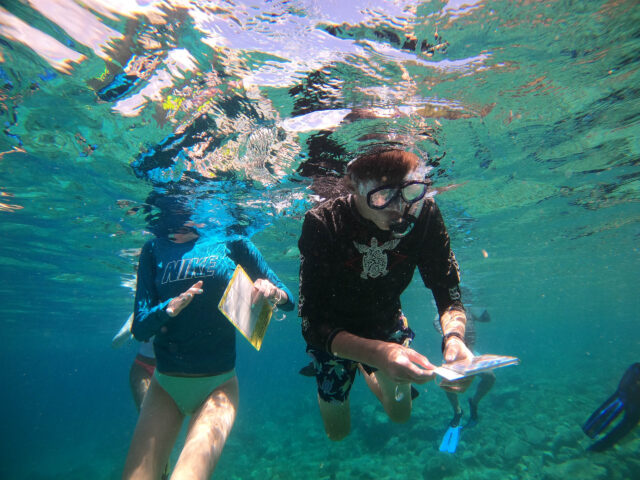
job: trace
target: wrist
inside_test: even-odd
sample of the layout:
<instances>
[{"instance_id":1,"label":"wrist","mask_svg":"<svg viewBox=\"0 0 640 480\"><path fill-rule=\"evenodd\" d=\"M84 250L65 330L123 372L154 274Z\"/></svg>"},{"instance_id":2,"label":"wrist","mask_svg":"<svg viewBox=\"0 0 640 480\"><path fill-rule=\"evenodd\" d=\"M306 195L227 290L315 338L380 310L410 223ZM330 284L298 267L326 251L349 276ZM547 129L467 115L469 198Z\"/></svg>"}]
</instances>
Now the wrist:
<instances>
[{"instance_id":1,"label":"wrist","mask_svg":"<svg viewBox=\"0 0 640 480\"><path fill-rule=\"evenodd\" d=\"M441 326L443 334L454 331L464 334L465 329L467 320L464 312L456 309L450 309L443 313L440 319Z\"/></svg>"},{"instance_id":2,"label":"wrist","mask_svg":"<svg viewBox=\"0 0 640 480\"><path fill-rule=\"evenodd\" d=\"M276 305L281 305L287 303L288 299L288 295L287 294L284 290L280 289L278 289L276 295Z\"/></svg>"},{"instance_id":3,"label":"wrist","mask_svg":"<svg viewBox=\"0 0 640 480\"><path fill-rule=\"evenodd\" d=\"M330 352L335 356L351 360L369 365L378 368L384 363L384 347L387 342L360 337L344 330L341 330L336 332L332 339L330 346L331 348Z\"/></svg>"},{"instance_id":4,"label":"wrist","mask_svg":"<svg viewBox=\"0 0 640 480\"><path fill-rule=\"evenodd\" d=\"M453 338L454 338L466 345L464 338L464 335L459 332L456 331L452 331L447 333L442 337L441 349L444 354L445 350L448 342Z\"/></svg>"}]
</instances>

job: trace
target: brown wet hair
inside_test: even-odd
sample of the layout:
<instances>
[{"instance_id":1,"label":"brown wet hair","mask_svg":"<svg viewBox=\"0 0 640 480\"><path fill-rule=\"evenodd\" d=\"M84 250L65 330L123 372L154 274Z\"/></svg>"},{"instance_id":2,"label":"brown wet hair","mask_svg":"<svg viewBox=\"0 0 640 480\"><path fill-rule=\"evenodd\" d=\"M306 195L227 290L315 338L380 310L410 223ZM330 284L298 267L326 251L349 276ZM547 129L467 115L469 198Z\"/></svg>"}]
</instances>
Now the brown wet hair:
<instances>
[{"instance_id":1,"label":"brown wet hair","mask_svg":"<svg viewBox=\"0 0 640 480\"><path fill-rule=\"evenodd\" d=\"M399 182L409 173L416 169L420 165L420 161L419 157L412 153L399 149L387 149L389 150L378 151L365 154L359 156L350 163L347 168L347 172L354 181L379 180L387 182Z\"/></svg>"}]
</instances>

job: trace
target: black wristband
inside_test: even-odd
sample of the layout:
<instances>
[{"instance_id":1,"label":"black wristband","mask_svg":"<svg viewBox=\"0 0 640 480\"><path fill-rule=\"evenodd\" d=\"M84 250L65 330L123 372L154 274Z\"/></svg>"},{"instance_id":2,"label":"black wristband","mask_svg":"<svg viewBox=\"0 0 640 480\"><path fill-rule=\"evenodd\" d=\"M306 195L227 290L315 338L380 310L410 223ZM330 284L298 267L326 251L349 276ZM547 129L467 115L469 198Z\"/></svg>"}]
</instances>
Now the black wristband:
<instances>
[{"instance_id":1,"label":"black wristband","mask_svg":"<svg viewBox=\"0 0 640 480\"><path fill-rule=\"evenodd\" d=\"M451 337L456 337L458 338L466 345L465 341L464 336L459 333L454 331L455 332L450 332L444 335L443 334L441 346L442 353L444 353L445 348L447 340Z\"/></svg>"}]
</instances>

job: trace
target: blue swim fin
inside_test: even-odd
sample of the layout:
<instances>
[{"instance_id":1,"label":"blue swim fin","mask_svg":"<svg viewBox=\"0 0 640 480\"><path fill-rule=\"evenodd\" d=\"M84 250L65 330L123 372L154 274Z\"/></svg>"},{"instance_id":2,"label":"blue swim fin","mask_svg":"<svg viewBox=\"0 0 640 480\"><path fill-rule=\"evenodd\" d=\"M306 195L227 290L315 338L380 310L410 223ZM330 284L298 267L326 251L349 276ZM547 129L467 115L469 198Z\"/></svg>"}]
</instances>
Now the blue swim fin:
<instances>
[{"instance_id":1,"label":"blue swim fin","mask_svg":"<svg viewBox=\"0 0 640 480\"><path fill-rule=\"evenodd\" d=\"M449 427L444 436L439 448L441 452L453 453L456 451L459 440L461 427L459 425L455 427Z\"/></svg>"},{"instance_id":2,"label":"blue swim fin","mask_svg":"<svg viewBox=\"0 0 640 480\"><path fill-rule=\"evenodd\" d=\"M588 448L592 451L603 451L611 447L629 433L640 421L640 362L631 365L624 374L615 393L606 400L589 418L582 427L584 432L591 438L595 438L604 433L614 420L624 412L622 420Z\"/></svg>"}]
</instances>

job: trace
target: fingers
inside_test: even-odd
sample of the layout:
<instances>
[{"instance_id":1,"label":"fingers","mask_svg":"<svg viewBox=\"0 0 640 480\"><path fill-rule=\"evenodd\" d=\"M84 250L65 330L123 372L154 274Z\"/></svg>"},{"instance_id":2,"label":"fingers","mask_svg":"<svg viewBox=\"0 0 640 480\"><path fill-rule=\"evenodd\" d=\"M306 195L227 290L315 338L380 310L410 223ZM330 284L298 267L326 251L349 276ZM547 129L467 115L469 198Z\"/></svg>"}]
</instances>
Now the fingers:
<instances>
[{"instance_id":1,"label":"fingers","mask_svg":"<svg viewBox=\"0 0 640 480\"><path fill-rule=\"evenodd\" d=\"M455 361L458 355L459 350L459 346L458 342L450 342L444 356L445 362L451 362Z\"/></svg>"},{"instance_id":2,"label":"fingers","mask_svg":"<svg viewBox=\"0 0 640 480\"><path fill-rule=\"evenodd\" d=\"M407 355L412 362L417 364L428 370L432 370L436 367L431 364L427 358L413 349L407 349Z\"/></svg>"},{"instance_id":3,"label":"fingers","mask_svg":"<svg viewBox=\"0 0 640 480\"><path fill-rule=\"evenodd\" d=\"M257 279L255 283L254 282L254 287L261 293L262 293L264 297L269 297L275 294L278 289L270 281L263 279Z\"/></svg>"},{"instance_id":4,"label":"fingers","mask_svg":"<svg viewBox=\"0 0 640 480\"><path fill-rule=\"evenodd\" d=\"M257 279L254 283L254 289L252 293L252 303L256 303L261 297L276 303L282 298L282 293L274 284L269 281L265 279Z\"/></svg>"},{"instance_id":5,"label":"fingers","mask_svg":"<svg viewBox=\"0 0 640 480\"><path fill-rule=\"evenodd\" d=\"M421 368L411 364L409 375L409 382L421 384L433 380L435 375L434 368L431 364L431 368Z\"/></svg>"},{"instance_id":6,"label":"fingers","mask_svg":"<svg viewBox=\"0 0 640 480\"><path fill-rule=\"evenodd\" d=\"M194 295L198 295L203 293L203 282L204 281L200 280L193 285L187 290L178 296L171 300L169 304L166 309L167 314L172 317L177 316L192 300Z\"/></svg>"},{"instance_id":7,"label":"fingers","mask_svg":"<svg viewBox=\"0 0 640 480\"><path fill-rule=\"evenodd\" d=\"M401 347L401 355L406 359L398 358L400 369L396 370L392 376L393 380L399 383L414 383L423 384L433 379L435 366L430 363L427 358L414 350L405 347Z\"/></svg>"},{"instance_id":8,"label":"fingers","mask_svg":"<svg viewBox=\"0 0 640 480\"><path fill-rule=\"evenodd\" d=\"M454 337L448 342L444 353L444 357L445 363L452 362L458 360L467 360L471 361L473 358L473 354L466 346L462 341Z\"/></svg>"},{"instance_id":9,"label":"fingers","mask_svg":"<svg viewBox=\"0 0 640 480\"><path fill-rule=\"evenodd\" d=\"M178 297L182 299L184 306L188 305L191 301L194 295L197 295L203 293L203 289L201 288L203 283L202 281L199 281Z\"/></svg>"},{"instance_id":10,"label":"fingers","mask_svg":"<svg viewBox=\"0 0 640 480\"><path fill-rule=\"evenodd\" d=\"M410 383L423 384L428 382L434 379L435 375L433 371L429 370L421 369L417 367L413 366L408 368L409 369L390 377L393 381L399 384Z\"/></svg>"}]
</instances>

